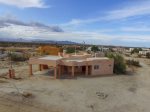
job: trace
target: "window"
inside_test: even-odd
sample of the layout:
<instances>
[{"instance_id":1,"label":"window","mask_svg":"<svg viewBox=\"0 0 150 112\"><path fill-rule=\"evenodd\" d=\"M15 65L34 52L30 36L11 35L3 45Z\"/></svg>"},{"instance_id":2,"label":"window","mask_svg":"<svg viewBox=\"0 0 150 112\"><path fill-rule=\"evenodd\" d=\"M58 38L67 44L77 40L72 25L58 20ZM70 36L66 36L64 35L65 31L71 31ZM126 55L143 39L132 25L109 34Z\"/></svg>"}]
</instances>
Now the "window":
<instances>
[{"instance_id":1,"label":"window","mask_svg":"<svg viewBox=\"0 0 150 112\"><path fill-rule=\"evenodd\" d=\"M99 65L94 65L94 69L96 70L99 69Z\"/></svg>"}]
</instances>

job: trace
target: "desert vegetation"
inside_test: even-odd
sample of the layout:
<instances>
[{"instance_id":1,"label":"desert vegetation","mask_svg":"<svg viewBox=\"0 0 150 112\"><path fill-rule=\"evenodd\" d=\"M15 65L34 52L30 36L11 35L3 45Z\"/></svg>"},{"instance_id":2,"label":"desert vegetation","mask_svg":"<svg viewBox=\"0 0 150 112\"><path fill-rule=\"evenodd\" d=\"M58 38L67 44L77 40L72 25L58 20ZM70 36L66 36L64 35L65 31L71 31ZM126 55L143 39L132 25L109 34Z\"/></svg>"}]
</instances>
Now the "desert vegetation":
<instances>
[{"instance_id":1,"label":"desert vegetation","mask_svg":"<svg viewBox=\"0 0 150 112\"><path fill-rule=\"evenodd\" d=\"M95 46L95 45L91 47L91 51L95 52L99 51L99 50L98 46Z\"/></svg>"},{"instance_id":2,"label":"desert vegetation","mask_svg":"<svg viewBox=\"0 0 150 112\"><path fill-rule=\"evenodd\" d=\"M140 52L138 51L142 51L142 48L134 48L131 52L131 54L138 53Z\"/></svg>"},{"instance_id":3,"label":"desert vegetation","mask_svg":"<svg viewBox=\"0 0 150 112\"><path fill-rule=\"evenodd\" d=\"M138 63L140 62L135 60L131 59L133 60L126 60L126 64L129 66L132 66L141 67L140 63Z\"/></svg>"},{"instance_id":4,"label":"desert vegetation","mask_svg":"<svg viewBox=\"0 0 150 112\"><path fill-rule=\"evenodd\" d=\"M106 56L110 58L114 59L114 73L119 74L121 74L124 73L122 74L126 73L126 65L125 60L122 55L115 53L107 53Z\"/></svg>"},{"instance_id":5,"label":"desert vegetation","mask_svg":"<svg viewBox=\"0 0 150 112\"><path fill-rule=\"evenodd\" d=\"M16 61L14 62L21 61L27 61L28 60L30 56L27 54L22 54L12 53L8 53L8 57L9 57L11 61Z\"/></svg>"},{"instance_id":6,"label":"desert vegetation","mask_svg":"<svg viewBox=\"0 0 150 112\"><path fill-rule=\"evenodd\" d=\"M146 58L149 58L150 60L150 53L148 53L150 52L146 53Z\"/></svg>"}]
</instances>

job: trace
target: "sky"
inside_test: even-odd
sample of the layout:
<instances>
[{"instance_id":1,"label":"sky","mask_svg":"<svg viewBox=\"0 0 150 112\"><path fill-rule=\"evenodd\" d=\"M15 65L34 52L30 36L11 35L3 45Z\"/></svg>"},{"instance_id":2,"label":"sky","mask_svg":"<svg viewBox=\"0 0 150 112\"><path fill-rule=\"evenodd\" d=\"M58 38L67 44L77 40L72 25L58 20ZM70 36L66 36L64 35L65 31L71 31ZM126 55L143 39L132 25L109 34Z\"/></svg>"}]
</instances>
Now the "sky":
<instances>
[{"instance_id":1,"label":"sky","mask_svg":"<svg viewBox=\"0 0 150 112\"><path fill-rule=\"evenodd\" d=\"M0 0L0 38L12 38L35 39L51 40L64 41L72 41L80 43L84 42L88 44L105 45L127 46L140 47L150 47L150 0Z\"/></svg>"}]
</instances>

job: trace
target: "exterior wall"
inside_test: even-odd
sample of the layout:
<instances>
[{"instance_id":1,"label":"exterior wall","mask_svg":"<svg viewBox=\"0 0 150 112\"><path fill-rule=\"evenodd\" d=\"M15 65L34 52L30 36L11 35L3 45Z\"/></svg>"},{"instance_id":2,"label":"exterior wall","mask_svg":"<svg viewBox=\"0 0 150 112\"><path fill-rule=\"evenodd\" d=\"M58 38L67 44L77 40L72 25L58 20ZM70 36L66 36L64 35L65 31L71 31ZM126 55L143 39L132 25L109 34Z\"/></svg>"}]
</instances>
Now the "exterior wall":
<instances>
[{"instance_id":1,"label":"exterior wall","mask_svg":"<svg viewBox=\"0 0 150 112\"><path fill-rule=\"evenodd\" d=\"M67 66L85 66L87 63L87 61L80 62L72 61L68 62L63 60L63 62L62 60L59 64Z\"/></svg>"},{"instance_id":2,"label":"exterior wall","mask_svg":"<svg viewBox=\"0 0 150 112\"><path fill-rule=\"evenodd\" d=\"M75 76L82 75L86 75L86 66L64 66L60 65L61 69L60 67L61 71L60 77L61 76L66 75L71 76L72 74L72 67L74 67L74 74ZM89 68L89 73L90 73L90 69ZM89 74L89 75L90 75L90 74Z\"/></svg>"},{"instance_id":3,"label":"exterior wall","mask_svg":"<svg viewBox=\"0 0 150 112\"><path fill-rule=\"evenodd\" d=\"M62 50L60 48L52 46L42 46L38 48L38 52L41 54L45 54L54 55L58 55L58 53Z\"/></svg>"},{"instance_id":4,"label":"exterior wall","mask_svg":"<svg viewBox=\"0 0 150 112\"><path fill-rule=\"evenodd\" d=\"M87 55L72 55L68 58L66 59L84 59L93 57L89 54L85 54Z\"/></svg>"},{"instance_id":5,"label":"exterior wall","mask_svg":"<svg viewBox=\"0 0 150 112\"><path fill-rule=\"evenodd\" d=\"M76 76L76 74L81 74L82 72L82 67L78 66L80 67L76 66L74 66L74 71ZM72 73L72 69L71 66L67 66L68 73L72 74L70 73ZM63 75L63 74L62 73L62 75Z\"/></svg>"},{"instance_id":6,"label":"exterior wall","mask_svg":"<svg viewBox=\"0 0 150 112\"><path fill-rule=\"evenodd\" d=\"M114 60L99 60L97 61L93 61L92 65L92 69L91 74L92 76L101 75L108 75L113 74L114 62ZM97 65L99 66L99 69L94 69L94 66Z\"/></svg>"}]
</instances>

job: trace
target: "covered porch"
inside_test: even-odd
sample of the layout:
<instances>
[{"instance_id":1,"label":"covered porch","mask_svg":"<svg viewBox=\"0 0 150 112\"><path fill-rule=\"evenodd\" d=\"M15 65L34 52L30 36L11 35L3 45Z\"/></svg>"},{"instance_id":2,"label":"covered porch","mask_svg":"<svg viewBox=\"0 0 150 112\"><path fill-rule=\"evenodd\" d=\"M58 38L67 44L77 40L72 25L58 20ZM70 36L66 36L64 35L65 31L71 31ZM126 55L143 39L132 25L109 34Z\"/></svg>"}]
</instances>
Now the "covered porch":
<instances>
[{"instance_id":1,"label":"covered porch","mask_svg":"<svg viewBox=\"0 0 150 112\"><path fill-rule=\"evenodd\" d=\"M48 70L53 71L49 73L49 76L52 78L56 79L59 78L57 79L66 78L73 78L79 76L87 76L91 74L91 72L92 66L87 66L89 65L85 66L72 66L58 65L55 67L56 66L51 66L40 64L39 63L38 68L39 71ZM33 68L31 63L29 66L29 75L32 76L33 74Z\"/></svg>"},{"instance_id":2,"label":"covered porch","mask_svg":"<svg viewBox=\"0 0 150 112\"><path fill-rule=\"evenodd\" d=\"M63 58L59 56L52 56L48 57L36 58L31 58L29 61L29 73L31 77L33 74L33 69L32 65L34 64L38 65L38 70L41 71L45 70L45 69L54 71L51 73L49 73L49 76L53 76L54 79L59 78L59 79L62 78L73 78L77 76L86 76L91 75L92 67L92 65L88 65L88 62L84 59L69 59Z\"/></svg>"},{"instance_id":3,"label":"covered porch","mask_svg":"<svg viewBox=\"0 0 150 112\"><path fill-rule=\"evenodd\" d=\"M73 78L79 76L87 76L91 74L92 66L87 66L89 65L83 66L73 66L60 65L58 66L59 70L58 71L59 75L58 73L59 77L57 78Z\"/></svg>"}]
</instances>

